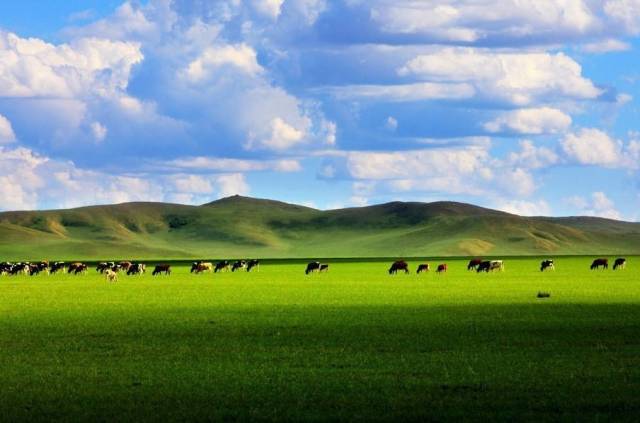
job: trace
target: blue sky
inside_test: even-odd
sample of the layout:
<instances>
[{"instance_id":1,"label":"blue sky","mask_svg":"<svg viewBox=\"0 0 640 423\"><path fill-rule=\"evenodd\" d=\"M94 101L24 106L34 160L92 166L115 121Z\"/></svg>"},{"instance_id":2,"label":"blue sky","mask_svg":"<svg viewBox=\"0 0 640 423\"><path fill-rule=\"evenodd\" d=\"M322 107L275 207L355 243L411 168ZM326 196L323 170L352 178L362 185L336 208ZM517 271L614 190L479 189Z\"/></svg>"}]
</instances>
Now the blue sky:
<instances>
[{"instance_id":1,"label":"blue sky","mask_svg":"<svg viewBox=\"0 0 640 423\"><path fill-rule=\"evenodd\" d=\"M528 215L594 215L629 220L640 220L640 133L638 114L640 0L528 0L264 0L34 1L0 3L0 209L37 209L133 201L164 201L198 204L235 193L329 208L366 205L395 200L414 201L456 200Z\"/></svg>"}]
</instances>

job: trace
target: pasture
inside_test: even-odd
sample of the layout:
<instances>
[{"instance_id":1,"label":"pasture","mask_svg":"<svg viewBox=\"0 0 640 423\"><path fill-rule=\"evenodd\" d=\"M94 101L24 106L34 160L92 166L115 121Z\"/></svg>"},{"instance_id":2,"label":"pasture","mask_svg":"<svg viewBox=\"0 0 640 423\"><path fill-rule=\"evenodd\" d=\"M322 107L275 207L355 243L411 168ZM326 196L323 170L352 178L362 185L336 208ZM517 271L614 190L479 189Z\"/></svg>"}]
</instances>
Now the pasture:
<instances>
[{"instance_id":1,"label":"pasture","mask_svg":"<svg viewBox=\"0 0 640 423\"><path fill-rule=\"evenodd\" d=\"M0 277L0 420L100 420L380 420L457 419L476 420L636 420L640 405L640 258L630 257L626 271L589 271L592 257L556 258L556 271L539 272L540 258L506 258L504 272L481 274L466 271L466 260L429 260L433 270L416 276L417 261L409 261L411 274L388 275L389 262L330 262L329 272L304 276L305 262L262 263L258 272L189 274L189 265L175 266L172 276L120 276L118 283L109 283L92 268L86 276L55 275ZM436 276L435 265L448 262L448 272ZM537 299L540 291L551 293L551 298Z\"/></svg>"}]
</instances>

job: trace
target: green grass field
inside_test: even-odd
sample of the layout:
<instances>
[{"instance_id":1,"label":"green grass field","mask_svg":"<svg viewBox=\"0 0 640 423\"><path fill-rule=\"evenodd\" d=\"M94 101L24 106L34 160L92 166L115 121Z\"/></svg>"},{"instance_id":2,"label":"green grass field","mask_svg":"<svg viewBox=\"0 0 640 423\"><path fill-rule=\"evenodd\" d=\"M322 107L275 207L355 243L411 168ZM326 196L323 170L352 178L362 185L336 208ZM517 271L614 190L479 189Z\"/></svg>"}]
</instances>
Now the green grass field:
<instances>
[{"instance_id":1,"label":"green grass field","mask_svg":"<svg viewBox=\"0 0 640 423\"><path fill-rule=\"evenodd\" d=\"M329 274L304 276L304 263L264 264L257 273L189 275L187 267L177 267L171 277L124 277L110 285L93 270L85 276L0 277L0 419L4 421L37 420L80 421L175 420L342 420L494 419L595 421L610 419L636 421L640 408L640 271L634 265L640 258L630 258L626 271L588 271L590 257L558 258L556 271L540 274L537 259L507 259L505 273L485 274L467 273L464 261L449 259L448 275L424 274L412 274L387 275L388 262L331 262ZM536 299L539 290L551 292L550 299Z\"/></svg>"}]
</instances>

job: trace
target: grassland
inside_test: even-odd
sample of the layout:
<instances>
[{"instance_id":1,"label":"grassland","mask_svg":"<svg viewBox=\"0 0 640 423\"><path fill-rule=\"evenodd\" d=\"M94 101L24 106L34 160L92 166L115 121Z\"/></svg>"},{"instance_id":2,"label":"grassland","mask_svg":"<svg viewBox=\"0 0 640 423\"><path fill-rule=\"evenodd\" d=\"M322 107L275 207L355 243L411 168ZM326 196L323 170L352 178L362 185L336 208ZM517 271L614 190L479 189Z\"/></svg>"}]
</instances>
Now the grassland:
<instances>
[{"instance_id":1,"label":"grassland","mask_svg":"<svg viewBox=\"0 0 640 423\"><path fill-rule=\"evenodd\" d=\"M640 272L634 265L640 258L632 258L625 271L588 271L589 257L559 258L556 272L539 273L537 258L508 259L505 273L477 274L466 271L464 261L449 259L448 275L387 275L385 262L332 262L329 274L305 276L300 262L264 264L258 273L189 275L186 267L178 267L171 277L124 277L110 285L92 271L88 276L0 277L0 419L4 421L246 420L405 420L434 419L499 420L636 421L640 408ZM552 293L550 299L536 299L538 290Z\"/></svg>"},{"instance_id":2,"label":"grassland","mask_svg":"<svg viewBox=\"0 0 640 423\"><path fill-rule=\"evenodd\" d=\"M193 206L159 203L134 203L63 210L0 213L0 260L32 260L55 259L78 260L125 259L184 259L204 257L261 257L280 258L320 256L333 257L421 256L427 254L451 256L471 255L612 254L640 254L640 224L587 217L563 218L523 217L462 203L447 202L425 203L405 203L397 202L366 207L324 211L274 201L240 197L231 197L200 206Z\"/></svg>"}]
</instances>

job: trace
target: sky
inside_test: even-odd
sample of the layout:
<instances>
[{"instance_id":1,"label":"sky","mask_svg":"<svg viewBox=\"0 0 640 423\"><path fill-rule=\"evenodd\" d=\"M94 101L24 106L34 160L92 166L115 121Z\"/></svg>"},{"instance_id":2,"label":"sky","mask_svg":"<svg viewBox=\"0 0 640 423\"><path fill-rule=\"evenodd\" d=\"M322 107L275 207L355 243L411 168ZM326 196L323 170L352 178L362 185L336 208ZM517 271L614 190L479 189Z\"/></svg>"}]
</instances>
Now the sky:
<instances>
[{"instance_id":1,"label":"sky","mask_svg":"<svg viewBox=\"0 0 640 423\"><path fill-rule=\"evenodd\" d=\"M0 210L63 208L134 201L162 201L196 205L234 194L281 200L323 209L360 206L392 201L461 201L524 215L589 215L640 221L640 132L638 109L640 73L640 0L193 0L103 1L23 0L0 3Z\"/></svg>"}]
</instances>

